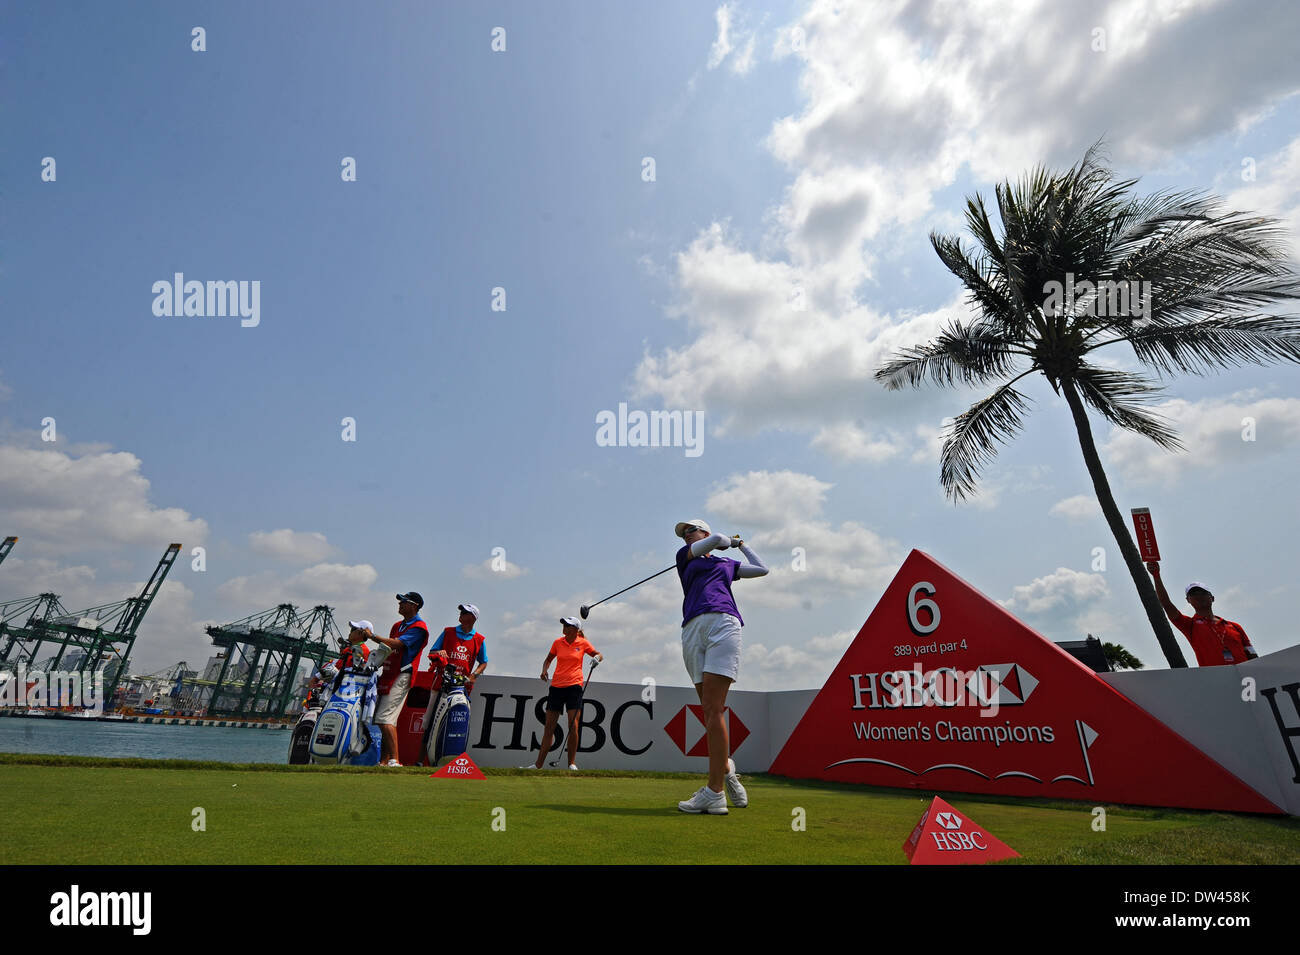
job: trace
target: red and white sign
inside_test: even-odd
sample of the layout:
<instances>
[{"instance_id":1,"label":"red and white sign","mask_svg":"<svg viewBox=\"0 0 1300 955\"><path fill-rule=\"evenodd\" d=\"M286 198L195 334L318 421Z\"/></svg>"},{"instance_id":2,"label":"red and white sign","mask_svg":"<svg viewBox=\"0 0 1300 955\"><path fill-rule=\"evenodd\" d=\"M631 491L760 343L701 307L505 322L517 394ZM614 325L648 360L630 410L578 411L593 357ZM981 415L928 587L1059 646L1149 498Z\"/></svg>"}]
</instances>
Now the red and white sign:
<instances>
[{"instance_id":1,"label":"red and white sign","mask_svg":"<svg viewBox=\"0 0 1300 955\"><path fill-rule=\"evenodd\" d=\"M1161 560L1148 508L1132 508L1131 512L1136 534L1137 545L1142 562Z\"/></svg>"},{"instance_id":2,"label":"red and white sign","mask_svg":"<svg viewBox=\"0 0 1300 955\"><path fill-rule=\"evenodd\" d=\"M1015 851L938 797L934 797L902 847L911 864L978 864L1020 856Z\"/></svg>"},{"instance_id":3,"label":"red and white sign","mask_svg":"<svg viewBox=\"0 0 1300 955\"><path fill-rule=\"evenodd\" d=\"M682 707L664 727L664 731L686 756L709 756L704 713L702 706L697 704L689 704ZM729 706L722 711L728 727L729 755L734 755L736 751L750 735L750 731ZM691 717L688 721L688 712Z\"/></svg>"},{"instance_id":4,"label":"red and white sign","mask_svg":"<svg viewBox=\"0 0 1300 955\"><path fill-rule=\"evenodd\" d=\"M935 790L1033 796L1278 814L1277 806L1106 683L1085 666L919 550L913 550L769 769L775 775Z\"/></svg>"},{"instance_id":5,"label":"red and white sign","mask_svg":"<svg viewBox=\"0 0 1300 955\"><path fill-rule=\"evenodd\" d=\"M430 778L474 779L481 780L487 779L471 758L466 753L458 756L434 773L430 774Z\"/></svg>"}]
</instances>

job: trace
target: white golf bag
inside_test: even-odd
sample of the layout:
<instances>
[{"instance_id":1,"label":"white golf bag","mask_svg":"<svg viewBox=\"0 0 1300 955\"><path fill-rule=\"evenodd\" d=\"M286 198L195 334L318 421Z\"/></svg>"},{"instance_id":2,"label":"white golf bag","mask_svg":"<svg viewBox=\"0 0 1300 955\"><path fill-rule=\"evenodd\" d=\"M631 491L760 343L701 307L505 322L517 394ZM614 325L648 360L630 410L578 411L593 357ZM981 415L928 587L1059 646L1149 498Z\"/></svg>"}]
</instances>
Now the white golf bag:
<instances>
[{"instance_id":1,"label":"white golf bag","mask_svg":"<svg viewBox=\"0 0 1300 955\"><path fill-rule=\"evenodd\" d=\"M341 682L315 720L309 748L311 762L317 763L363 765L375 765L379 762L380 744L380 731L373 723L377 694L378 673L374 664L354 668L345 668Z\"/></svg>"}]
</instances>

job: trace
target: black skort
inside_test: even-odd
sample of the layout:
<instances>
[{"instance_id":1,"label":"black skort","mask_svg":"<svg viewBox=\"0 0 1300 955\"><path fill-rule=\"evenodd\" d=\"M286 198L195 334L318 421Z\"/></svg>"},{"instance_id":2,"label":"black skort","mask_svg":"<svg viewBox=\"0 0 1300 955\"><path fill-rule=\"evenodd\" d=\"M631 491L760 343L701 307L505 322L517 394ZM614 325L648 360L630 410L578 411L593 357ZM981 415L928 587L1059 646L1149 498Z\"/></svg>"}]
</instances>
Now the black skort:
<instances>
[{"instance_id":1,"label":"black skort","mask_svg":"<svg viewBox=\"0 0 1300 955\"><path fill-rule=\"evenodd\" d=\"M559 688L552 686L548 694L546 708L548 712L559 712L562 708L571 711L582 709L583 687L580 683L571 686Z\"/></svg>"}]
</instances>

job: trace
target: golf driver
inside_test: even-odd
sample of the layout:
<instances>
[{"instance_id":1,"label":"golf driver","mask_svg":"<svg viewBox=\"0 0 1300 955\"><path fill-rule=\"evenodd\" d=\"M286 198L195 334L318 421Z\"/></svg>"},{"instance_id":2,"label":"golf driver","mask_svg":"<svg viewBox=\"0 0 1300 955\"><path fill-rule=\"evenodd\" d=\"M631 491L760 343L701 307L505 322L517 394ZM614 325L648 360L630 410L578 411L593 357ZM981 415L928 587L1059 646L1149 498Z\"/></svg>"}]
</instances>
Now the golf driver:
<instances>
[{"instance_id":1,"label":"golf driver","mask_svg":"<svg viewBox=\"0 0 1300 955\"><path fill-rule=\"evenodd\" d=\"M583 620L587 619L590 610L600 604L642 584L671 570L675 569L676 563L633 584L590 605L584 605L580 607L580 615Z\"/></svg>"},{"instance_id":2,"label":"golf driver","mask_svg":"<svg viewBox=\"0 0 1300 955\"><path fill-rule=\"evenodd\" d=\"M567 758L567 752L568 744L566 739L565 745L557 748L555 758L548 760L548 765L552 767L559 766L561 758ZM598 661L593 660L590 667L585 681L583 685L583 692L584 696L594 670L598 665Z\"/></svg>"}]
</instances>

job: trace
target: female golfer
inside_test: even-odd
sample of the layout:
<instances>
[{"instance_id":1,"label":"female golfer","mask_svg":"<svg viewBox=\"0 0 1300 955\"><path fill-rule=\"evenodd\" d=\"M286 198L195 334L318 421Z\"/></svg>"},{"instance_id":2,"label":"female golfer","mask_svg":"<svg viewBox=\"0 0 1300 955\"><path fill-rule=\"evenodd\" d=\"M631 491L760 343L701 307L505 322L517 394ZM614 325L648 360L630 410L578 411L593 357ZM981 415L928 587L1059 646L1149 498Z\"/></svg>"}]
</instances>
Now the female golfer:
<instances>
[{"instance_id":1,"label":"female golfer","mask_svg":"<svg viewBox=\"0 0 1300 955\"><path fill-rule=\"evenodd\" d=\"M681 811L691 813L727 814L728 797L736 808L747 807L747 796L729 756L729 736L724 714L728 690L738 675L742 621L730 588L734 579L766 576L768 569L740 539L711 534L709 526L699 519L676 524L675 531L686 543L676 554L676 566L684 593L682 635L683 658L704 710L709 752L709 783L677 806ZM749 564L710 554L713 549L740 548Z\"/></svg>"},{"instance_id":2,"label":"female golfer","mask_svg":"<svg viewBox=\"0 0 1300 955\"><path fill-rule=\"evenodd\" d=\"M568 769L577 771L576 757L581 725L583 686L582 664L585 655L595 656L595 665L603 661L603 657L583 635L580 622L574 617L561 618L563 636L554 641L543 664L541 678L549 681L548 670L553 659L557 663L547 702L547 712L544 734L539 755L533 768L541 769L550 748L561 707L567 710L568 724Z\"/></svg>"}]
</instances>

